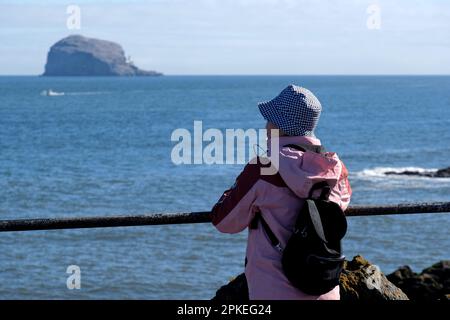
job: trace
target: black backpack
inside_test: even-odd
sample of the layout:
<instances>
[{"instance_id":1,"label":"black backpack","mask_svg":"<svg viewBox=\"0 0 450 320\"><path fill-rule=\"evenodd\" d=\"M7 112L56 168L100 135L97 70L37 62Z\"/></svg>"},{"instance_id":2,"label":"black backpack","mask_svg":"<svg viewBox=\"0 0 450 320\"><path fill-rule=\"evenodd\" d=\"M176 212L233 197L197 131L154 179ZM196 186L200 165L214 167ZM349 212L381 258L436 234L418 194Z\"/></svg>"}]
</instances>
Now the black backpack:
<instances>
[{"instance_id":1,"label":"black backpack","mask_svg":"<svg viewBox=\"0 0 450 320\"><path fill-rule=\"evenodd\" d=\"M309 195L298 215L293 232L284 249L260 213L256 215L251 225L252 229L258 226L256 222L260 221L273 246L282 252L282 265L284 273L293 286L310 295L320 295L328 292L338 285L345 258L342 254L341 241L347 230L347 222L343 211L339 205L334 202L327 200L332 189L325 181L315 184L311 189ZM304 151L311 151L324 154L324 149L320 146L296 145L286 145L290 147ZM322 190L319 198L313 199L313 193L318 190Z\"/></svg>"}]
</instances>

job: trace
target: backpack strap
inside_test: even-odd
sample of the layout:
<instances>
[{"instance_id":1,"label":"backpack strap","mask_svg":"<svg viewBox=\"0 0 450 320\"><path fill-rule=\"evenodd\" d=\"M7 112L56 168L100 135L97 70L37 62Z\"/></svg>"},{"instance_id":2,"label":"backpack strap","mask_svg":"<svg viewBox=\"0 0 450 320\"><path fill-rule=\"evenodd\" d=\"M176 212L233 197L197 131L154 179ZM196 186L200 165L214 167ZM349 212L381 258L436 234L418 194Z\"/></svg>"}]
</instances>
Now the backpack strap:
<instances>
[{"instance_id":1,"label":"backpack strap","mask_svg":"<svg viewBox=\"0 0 450 320\"><path fill-rule=\"evenodd\" d=\"M262 226L268 237L272 245L281 252L283 251L282 247L280 242L267 223L260 212L256 212L255 216L251 222L250 227L252 229L257 229L258 223L260 221Z\"/></svg>"},{"instance_id":2,"label":"backpack strap","mask_svg":"<svg viewBox=\"0 0 450 320\"><path fill-rule=\"evenodd\" d=\"M325 244L329 242L326 239L322 223L321 218L314 200L310 199L306 199L305 203L308 207L309 216L313 225L315 231L317 235ZM257 229L259 220L262 226L272 245L280 252L284 251L283 250L281 243L273 232L270 227L265 220L260 212L257 212L254 217L250 224L250 229Z\"/></svg>"},{"instance_id":3,"label":"backpack strap","mask_svg":"<svg viewBox=\"0 0 450 320\"><path fill-rule=\"evenodd\" d=\"M310 199L307 199L306 202L307 202L309 215L317 235L324 243L327 243L322 223L321 218L314 200Z\"/></svg>"}]
</instances>

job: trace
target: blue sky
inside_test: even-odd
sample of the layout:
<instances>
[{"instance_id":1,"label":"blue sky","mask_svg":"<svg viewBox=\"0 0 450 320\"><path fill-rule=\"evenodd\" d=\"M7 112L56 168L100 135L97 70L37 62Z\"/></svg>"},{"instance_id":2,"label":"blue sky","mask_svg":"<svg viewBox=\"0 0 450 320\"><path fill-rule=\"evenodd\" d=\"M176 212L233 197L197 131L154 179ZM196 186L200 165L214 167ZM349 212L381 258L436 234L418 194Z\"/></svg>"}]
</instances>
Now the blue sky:
<instances>
[{"instance_id":1,"label":"blue sky","mask_svg":"<svg viewBox=\"0 0 450 320\"><path fill-rule=\"evenodd\" d=\"M70 34L78 34L119 42L137 65L144 69L157 70L169 74L450 74L450 1L442 0L268 0L197 0L95 1L82 0L64 1L0 0L0 74L42 74L49 47L58 40ZM81 30L69 30L66 26L67 14L66 9L72 3L81 8ZM367 7L376 4L381 11L380 19L381 29L368 29L367 24Z\"/></svg>"}]
</instances>

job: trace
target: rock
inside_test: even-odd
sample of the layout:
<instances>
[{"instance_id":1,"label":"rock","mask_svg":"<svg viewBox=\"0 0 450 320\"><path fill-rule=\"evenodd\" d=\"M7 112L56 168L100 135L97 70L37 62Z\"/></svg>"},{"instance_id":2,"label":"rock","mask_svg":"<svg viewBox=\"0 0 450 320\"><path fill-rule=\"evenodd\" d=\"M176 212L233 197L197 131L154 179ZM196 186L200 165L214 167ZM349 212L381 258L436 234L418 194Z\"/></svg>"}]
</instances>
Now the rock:
<instances>
[{"instance_id":1,"label":"rock","mask_svg":"<svg viewBox=\"0 0 450 320\"><path fill-rule=\"evenodd\" d=\"M57 42L50 48L43 76L157 76L162 74L154 71L145 71L138 68L126 60L124 51L120 45L113 42L85 37L80 35L71 35Z\"/></svg>"},{"instance_id":2,"label":"rock","mask_svg":"<svg viewBox=\"0 0 450 320\"><path fill-rule=\"evenodd\" d=\"M446 178L450 177L450 167L442 169L441 169L436 172L435 177L446 177Z\"/></svg>"},{"instance_id":3,"label":"rock","mask_svg":"<svg viewBox=\"0 0 450 320\"><path fill-rule=\"evenodd\" d=\"M450 293L450 261L446 260L435 264L428 268L423 270L422 273L418 274L412 271L410 267L406 266L401 267L397 270L388 276L388 279L405 292L409 296L411 300L447 300Z\"/></svg>"},{"instance_id":4,"label":"rock","mask_svg":"<svg viewBox=\"0 0 450 320\"><path fill-rule=\"evenodd\" d=\"M361 301L376 301L399 300L409 300L407 295L400 289L390 282L377 266L370 263L361 256L355 256L352 261L346 261L340 279L340 288L341 300L348 301L360 300Z\"/></svg>"},{"instance_id":5,"label":"rock","mask_svg":"<svg viewBox=\"0 0 450 320\"><path fill-rule=\"evenodd\" d=\"M384 173L387 175L399 175L418 176L422 177L443 178L450 178L450 167L442 169L435 171L422 171L424 172L416 171L410 171L408 170L399 172L395 171L388 171Z\"/></svg>"},{"instance_id":6,"label":"rock","mask_svg":"<svg viewBox=\"0 0 450 320\"><path fill-rule=\"evenodd\" d=\"M340 279L340 288L341 300L348 301L376 301L399 300L409 300L404 292L389 281L376 265L371 264L361 256L357 256L351 261L345 261L344 269ZM248 290L245 275L241 274L226 285L222 286L217 292L213 300L226 301L244 301L248 300Z\"/></svg>"},{"instance_id":7,"label":"rock","mask_svg":"<svg viewBox=\"0 0 450 320\"><path fill-rule=\"evenodd\" d=\"M223 286L217 291L215 297L211 300L216 301L249 301L248 294L248 290L246 278L244 273L234 278L227 284Z\"/></svg>"}]
</instances>

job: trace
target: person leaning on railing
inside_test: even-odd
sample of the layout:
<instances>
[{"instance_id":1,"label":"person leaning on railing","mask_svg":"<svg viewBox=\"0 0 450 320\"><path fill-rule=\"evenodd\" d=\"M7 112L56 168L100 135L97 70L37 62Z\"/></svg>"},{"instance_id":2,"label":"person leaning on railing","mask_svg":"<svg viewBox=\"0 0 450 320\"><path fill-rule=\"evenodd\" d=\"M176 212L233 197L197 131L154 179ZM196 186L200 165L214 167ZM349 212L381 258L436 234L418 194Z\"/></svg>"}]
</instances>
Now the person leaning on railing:
<instances>
[{"instance_id":1,"label":"person leaning on railing","mask_svg":"<svg viewBox=\"0 0 450 320\"><path fill-rule=\"evenodd\" d=\"M263 228L253 226L252 222L257 213L261 215L280 242L283 249L292 233L297 214L300 210L313 184L323 181L327 182L331 189L329 200L337 203L344 210L348 207L352 192L348 179L348 171L335 152L318 153L302 151L287 145L321 146L321 142L314 134L322 109L320 102L309 90L291 84L272 100L258 105L260 112L267 122L268 136L268 153L272 159L276 152L279 158L278 172L273 175L263 175L261 170L264 166L262 161L249 161L230 189L225 191L212 210L212 223L220 231L226 233L238 233L249 227L246 256L245 276L247 280L250 299L280 299L339 300L339 286L326 293L318 296L305 294L291 284L284 274L281 263L281 252L273 246ZM279 139L279 150L270 150L271 139ZM270 129L279 129L272 132L279 133L272 137Z\"/></svg>"}]
</instances>

